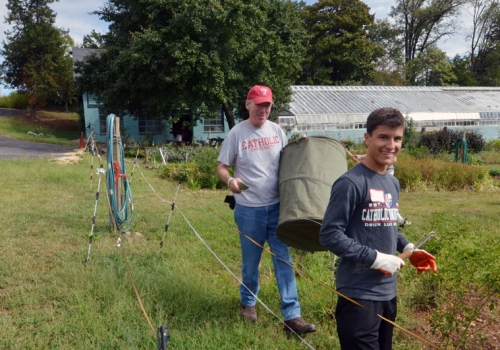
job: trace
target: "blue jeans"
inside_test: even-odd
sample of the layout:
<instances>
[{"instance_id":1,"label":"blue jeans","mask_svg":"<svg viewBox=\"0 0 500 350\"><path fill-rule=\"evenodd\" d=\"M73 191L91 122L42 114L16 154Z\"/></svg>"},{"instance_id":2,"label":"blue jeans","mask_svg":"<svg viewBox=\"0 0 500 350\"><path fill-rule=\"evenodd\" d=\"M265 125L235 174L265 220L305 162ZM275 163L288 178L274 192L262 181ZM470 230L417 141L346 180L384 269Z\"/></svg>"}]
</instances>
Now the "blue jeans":
<instances>
[{"instance_id":1,"label":"blue jeans","mask_svg":"<svg viewBox=\"0 0 500 350\"><path fill-rule=\"evenodd\" d=\"M248 207L236 204L234 212L235 221L240 232L240 240L242 252L242 281L245 286L240 285L240 293L241 303L248 306L254 306L256 303L256 298L246 289L248 288L256 296L260 288L259 287L259 265L262 253L262 248L258 246L246 237L247 236L261 245L267 241L271 251L277 256L272 257L277 284L281 299L281 306L280 310L284 317L285 321L300 317L301 314L294 272L293 268L281 260L283 260L293 265L288 246L277 237L276 232L279 216L279 203L263 207Z\"/></svg>"}]
</instances>

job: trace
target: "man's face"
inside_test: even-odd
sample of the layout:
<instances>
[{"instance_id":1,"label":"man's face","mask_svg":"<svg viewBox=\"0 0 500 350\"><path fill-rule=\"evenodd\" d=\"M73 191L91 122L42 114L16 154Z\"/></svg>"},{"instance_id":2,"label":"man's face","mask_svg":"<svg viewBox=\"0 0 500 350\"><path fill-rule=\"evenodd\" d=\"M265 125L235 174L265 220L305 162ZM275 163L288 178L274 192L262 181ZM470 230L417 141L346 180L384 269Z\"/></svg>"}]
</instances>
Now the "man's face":
<instances>
[{"instance_id":1,"label":"man's face","mask_svg":"<svg viewBox=\"0 0 500 350\"><path fill-rule=\"evenodd\" d=\"M380 125L373 131L371 137L367 132L365 135L365 143L367 146L367 166L378 172L385 172L386 167L393 164L396 162L396 157L402 145L403 136L404 130L404 126L392 127L384 125Z\"/></svg>"},{"instance_id":2,"label":"man's face","mask_svg":"<svg viewBox=\"0 0 500 350\"><path fill-rule=\"evenodd\" d=\"M251 125L255 127L259 127L263 125L269 117L271 110L272 104L268 102L264 103L256 104L251 101L247 101L246 107L249 112L249 117L248 121Z\"/></svg>"}]
</instances>

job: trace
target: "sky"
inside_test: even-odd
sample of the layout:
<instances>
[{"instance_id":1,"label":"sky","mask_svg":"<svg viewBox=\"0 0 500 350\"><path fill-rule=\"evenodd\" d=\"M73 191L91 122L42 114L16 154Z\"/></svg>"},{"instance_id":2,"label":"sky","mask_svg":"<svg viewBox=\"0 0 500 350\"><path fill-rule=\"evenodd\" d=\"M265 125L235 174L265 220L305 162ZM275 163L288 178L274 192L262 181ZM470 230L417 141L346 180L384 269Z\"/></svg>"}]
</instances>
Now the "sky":
<instances>
[{"instance_id":1,"label":"sky","mask_svg":"<svg viewBox=\"0 0 500 350\"><path fill-rule=\"evenodd\" d=\"M82 44L84 35L88 34L94 29L98 32L103 33L107 32L108 24L102 21L95 15L90 15L89 13L98 9L107 1L103 0L61 0L49 5L57 13L55 26L69 30L69 34L73 39L77 45ZM441 41L439 44L440 49L446 52L449 57L453 57L457 54L465 54L468 50L467 44L462 33L458 33L452 37ZM391 7L395 5L395 0L367 0L363 1L370 7L370 13L374 13L376 18L383 18L387 17ZM5 37L4 31L11 29L4 19L7 13L7 0L0 0L0 46ZM471 27L470 15L464 14L460 18L459 22L466 26ZM8 90L1 86L1 91L2 95L8 94ZM314 4L317 0L305 0L308 5Z\"/></svg>"}]
</instances>

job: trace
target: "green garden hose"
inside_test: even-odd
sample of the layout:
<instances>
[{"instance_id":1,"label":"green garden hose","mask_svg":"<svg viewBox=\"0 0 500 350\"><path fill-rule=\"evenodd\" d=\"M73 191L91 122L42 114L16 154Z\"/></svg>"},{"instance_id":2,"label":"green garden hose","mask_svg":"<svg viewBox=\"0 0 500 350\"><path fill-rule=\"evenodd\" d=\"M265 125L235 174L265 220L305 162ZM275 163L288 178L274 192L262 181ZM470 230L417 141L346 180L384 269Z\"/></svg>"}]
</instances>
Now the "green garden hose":
<instances>
[{"instance_id":1,"label":"green garden hose","mask_svg":"<svg viewBox=\"0 0 500 350\"><path fill-rule=\"evenodd\" d=\"M134 212L132 195L129 180L126 173L124 154L121 139L116 140L119 144L119 160L114 159L113 145L114 137L114 123L115 115L111 114L107 118L107 164L106 181L109 201L113 217L117 228L124 233L130 229L133 219ZM120 196L121 203L119 206L116 194L121 183L123 185Z\"/></svg>"}]
</instances>

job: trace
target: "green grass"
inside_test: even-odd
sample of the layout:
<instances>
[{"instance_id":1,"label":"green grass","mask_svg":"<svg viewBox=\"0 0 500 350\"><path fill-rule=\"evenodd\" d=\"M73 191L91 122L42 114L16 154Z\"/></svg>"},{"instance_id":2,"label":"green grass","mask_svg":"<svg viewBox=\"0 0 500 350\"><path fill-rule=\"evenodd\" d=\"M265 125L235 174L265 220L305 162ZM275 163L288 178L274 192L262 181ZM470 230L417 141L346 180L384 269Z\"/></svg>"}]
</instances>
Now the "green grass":
<instances>
[{"instance_id":1,"label":"green grass","mask_svg":"<svg viewBox=\"0 0 500 350\"><path fill-rule=\"evenodd\" d=\"M77 114L73 113L38 111L36 120L29 119L29 112L22 116L0 117L0 135L8 136L14 139L64 145L75 145L75 140L80 139L79 118Z\"/></svg>"},{"instance_id":2,"label":"green grass","mask_svg":"<svg viewBox=\"0 0 500 350\"><path fill-rule=\"evenodd\" d=\"M104 193L104 177L101 182L90 262L84 265L92 223L98 179L95 175L91 189L89 177L91 159L88 153L80 163L63 165L45 160L0 160L2 223L0 237L0 349L156 349L156 337L141 310L126 269L125 256L145 309L154 328L164 325L172 328L168 349L307 349L299 340L285 336L279 320L259 305L259 321L255 324L244 322L239 315L238 282L210 253L187 224L186 218L231 271L239 276L240 264L239 238L230 210L223 201L227 191L191 191L183 186L179 193L163 248L159 246L178 184L161 179L159 170L143 170L146 178L165 201L158 199L136 168L132 180L132 190L135 203L135 216L130 236L118 249L116 242L119 235L108 226L108 206ZM441 240L427 243L425 248L437 256L439 270L437 274L417 275L413 267L405 267L399 277L399 305L398 324L444 344L447 338L424 333L432 321L415 317L416 311L423 310L439 321L446 320L449 301L457 301L458 290L484 282L487 272L498 297L498 263L500 234L498 225L499 193L492 189L478 192L420 192L402 193L401 213L413 223L405 232L414 242L424 233L434 230ZM308 253L292 249L293 261L310 277L298 276L297 280L303 316L318 326L318 332L304 337L315 349L338 349L333 311L337 298L332 291L320 285L318 281L332 285L331 256L328 252ZM270 255L265 253L262 264L260 298L279 316L279 301ZM423 348L418 340L396 329L394 350ZM487 329L498 330L498 326L488 325ZM499 316L495 308L490 315ZM131 174L132 162L126 170Z\"/></svg>"}]
</instances>

